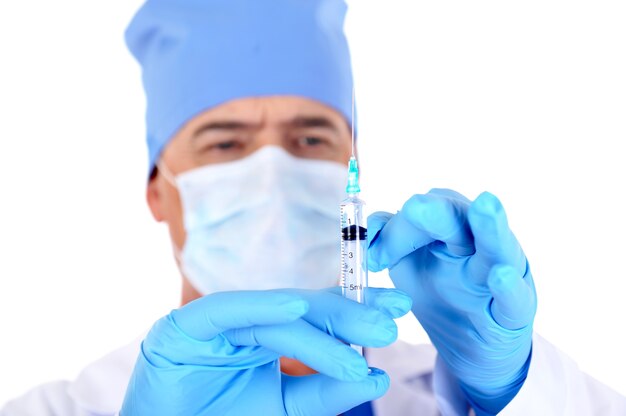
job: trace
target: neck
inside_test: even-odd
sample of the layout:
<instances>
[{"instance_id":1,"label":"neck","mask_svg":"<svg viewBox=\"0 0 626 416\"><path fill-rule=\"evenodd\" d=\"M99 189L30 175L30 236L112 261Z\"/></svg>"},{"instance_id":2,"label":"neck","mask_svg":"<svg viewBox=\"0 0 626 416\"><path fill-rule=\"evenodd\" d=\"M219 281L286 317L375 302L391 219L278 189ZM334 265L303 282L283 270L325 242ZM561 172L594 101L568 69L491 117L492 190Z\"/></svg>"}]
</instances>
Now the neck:
<instances>
[{"instance_id":1,"label":"neck","mask_svg":"<svg viewBox=\"0 0 626 416\"><path fill-rule=\"evenodd\" d=\"M199 298L202 296L191 284L186 278L183 278L182 281L181 304L183 306L190 302Z\"/></svg>"}]
</instances>

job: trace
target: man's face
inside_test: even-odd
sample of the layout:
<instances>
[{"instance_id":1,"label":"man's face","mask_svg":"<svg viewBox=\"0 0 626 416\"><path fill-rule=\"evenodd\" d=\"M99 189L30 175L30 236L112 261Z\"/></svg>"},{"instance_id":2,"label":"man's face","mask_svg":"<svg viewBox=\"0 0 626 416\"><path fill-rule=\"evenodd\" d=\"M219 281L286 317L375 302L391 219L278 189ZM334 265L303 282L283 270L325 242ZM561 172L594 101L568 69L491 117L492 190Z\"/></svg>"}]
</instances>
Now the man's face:
<instances>
[{"instance_id":1,"label":"man's face","mask_svg":"<svg viewBox=\"0 0 626 416\"><path fill-rule=\"evenodd\" d=\"M333 161L346 164L351 154L351 135L350 128L340 113L314 100L289 96L277 96L239 99L221 105L198 115L188 122L167 145L161 157L161 162L174 175L205 165L229 162L246 157L267 144L280 146L296 157ZM178 249L182 249L185 239L182 209L177 189L158 172L148 185L147 199L155 219L167 222L173 243Z\"/></svg>"}]
</instances>

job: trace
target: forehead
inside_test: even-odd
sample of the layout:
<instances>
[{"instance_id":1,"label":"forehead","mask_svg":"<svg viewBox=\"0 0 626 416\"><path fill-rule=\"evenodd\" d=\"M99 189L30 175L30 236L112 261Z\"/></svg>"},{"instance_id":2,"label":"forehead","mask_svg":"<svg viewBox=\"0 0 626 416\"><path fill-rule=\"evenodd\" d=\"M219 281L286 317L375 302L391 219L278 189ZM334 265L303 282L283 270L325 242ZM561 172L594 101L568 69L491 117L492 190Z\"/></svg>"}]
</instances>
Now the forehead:
<instances>
[{"instance_id":1,"label":"forehead","mask_svg":"<svg viewBox=\"0 0 626 416\"><path fill-rule=\"evenodd\" d=\"M285 124L299 117L322 117L326 118L340 129L350 130L346 119L336 110L318 101L309 98L293 96L272 96L268 97L247 97L226 102L201 113L192 118L182 129L188 132L207 122L215 120L235 120L251 124L264 124L268 123Z\"/></svg>"}]
</instances>

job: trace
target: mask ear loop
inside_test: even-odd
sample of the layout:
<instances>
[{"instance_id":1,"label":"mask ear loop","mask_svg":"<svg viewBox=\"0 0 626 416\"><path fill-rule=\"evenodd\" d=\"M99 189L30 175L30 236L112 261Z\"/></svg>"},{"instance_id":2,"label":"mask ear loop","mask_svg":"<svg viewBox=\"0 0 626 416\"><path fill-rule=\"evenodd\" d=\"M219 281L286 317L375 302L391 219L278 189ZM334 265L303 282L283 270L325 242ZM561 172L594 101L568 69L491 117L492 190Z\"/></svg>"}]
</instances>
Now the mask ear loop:
<instances>
[{"instance_id":1,"label":"mask ear loop","mask_svg":"<svg viewBox=\"0 0 626 416\"><path fill-rule=\"evenodd\" d=\"M177 188L177 186L176 181L174 176L169 169L162 160L159 160L159 162L157 162L157 167L158 169L162 174L165 180L173 186Z\"/></svg>"},{"instance_id":2,"label":"mask ear loop","mask_svg":"<svg viewBox=\"0 0 626 416\"><path fill-rule=\"evenodd\" d=\"M171 185L177 189L178 187L176 182L175 177L163 161L160 159L157 163L157 167L159 171L163 176L166 181ZM180 271L184 274L182 267L183 263L182 258L182 250L176 246L176 244L172 241L173 254L178 265Z\"/></svg>"}]
</instances>

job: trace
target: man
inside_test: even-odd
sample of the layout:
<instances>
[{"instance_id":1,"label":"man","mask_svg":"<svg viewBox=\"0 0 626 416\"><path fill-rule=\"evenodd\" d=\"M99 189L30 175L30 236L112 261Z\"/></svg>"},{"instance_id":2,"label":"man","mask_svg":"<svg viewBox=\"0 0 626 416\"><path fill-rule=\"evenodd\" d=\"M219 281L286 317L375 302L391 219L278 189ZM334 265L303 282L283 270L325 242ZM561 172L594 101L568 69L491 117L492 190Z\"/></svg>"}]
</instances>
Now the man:
<instances>
[{"instance_id":1,"label":"man","mask_svg":"<svg viewBox=\"0 0 626 416\"><path fill-rule=\"evenodd\" d=\"M450 190L436 190L412 197L397 214L376 213L368 219L370 268L376 271L388 268L397 290L369 289L365 306L345 299L328 287L337 286L337 206L344 194L346 163L351 153L351 72L348 48L342 30L345 7L341 1L147 0L126 31L128 46L141 65L148 102L147 125L150 167L146 198L156 220L167 222L183 281L182 306L159 320L141 339L88 366L75 382L47 384L8 404L3 414L185 414L377 414L526 414L624 414L626 400L577 370L575 365L531 330L537 301L528 262L508 225L503 208L495 196L484 193L473 202ZM413 310L436 347L393 344L397 332L393 320ZM365 345L367 362L348 345Z\"/></svg>"}]
</instances>

